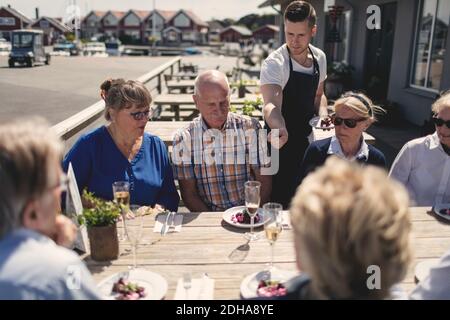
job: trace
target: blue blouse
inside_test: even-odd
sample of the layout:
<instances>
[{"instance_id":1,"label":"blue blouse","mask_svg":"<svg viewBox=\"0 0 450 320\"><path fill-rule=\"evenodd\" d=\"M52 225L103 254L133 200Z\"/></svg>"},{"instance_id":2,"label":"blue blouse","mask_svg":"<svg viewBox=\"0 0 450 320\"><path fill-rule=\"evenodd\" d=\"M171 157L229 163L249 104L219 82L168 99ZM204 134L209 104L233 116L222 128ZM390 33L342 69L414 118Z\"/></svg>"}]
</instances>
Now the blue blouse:
<instances>
[{"instance_id":1,"label":"blue blouse","mask_svg":"<svg viewBox=\"0 0 450 320\"><path fill-rule=\"evenodd\" d=\"M139 151L131 162L120 152L105 126L102 126L82 136L65 156L63 163L63 167L66 172L71 161L80 193L86 188L98 197L108 200L113 200L112 184L116 181L128 181L130 185L130 204L153 206L159 204L172 211L178 211L179 196L174 183L173 174L166 147L161 139L148 133L144 133L142 145Z\"/></svg>"}]
</instances>

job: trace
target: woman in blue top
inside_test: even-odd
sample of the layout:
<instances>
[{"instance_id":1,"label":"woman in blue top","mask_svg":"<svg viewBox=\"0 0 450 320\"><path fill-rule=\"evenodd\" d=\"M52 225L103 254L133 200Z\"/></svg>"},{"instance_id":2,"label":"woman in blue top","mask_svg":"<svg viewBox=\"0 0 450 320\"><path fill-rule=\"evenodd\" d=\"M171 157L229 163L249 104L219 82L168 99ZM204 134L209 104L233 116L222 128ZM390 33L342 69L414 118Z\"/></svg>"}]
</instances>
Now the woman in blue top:
<instances>
[{"instance_id":1,"label":"woman in blue top","mask_svg":"<svg viewBox=\"0 0 450 320\"><path fill-rule=\"evenodd\" d=\"M386 161L383 153L371 145L367 145L363 138L363 132L369 128L372 123L376 120L374 113L379 112L385 112L382 108L373 105L372 101L365 95L361 93L347 92L339 99L334 103L334 113L331 118L335 128L335 136L330 138L316 141L310 144L305 153L298 179L300 183L306 175L315 170L318 166L322 166L328 157L332 155L351 161L356 161L362 164L368 164L386 168Z\"/></svg>"},{"instance_id":2,"label":"woman in blue top","mask_svg":"<svg viewBox=\"0 0 450 320\"><path fill-rule=\"evenodd\" d=\"M108 125L98 128L82 136L75 144L67 154L62 165L66 172L70 162L72 164L80 192L85 188L97 196L107 200L113 200L112 184L116 181L128 181L130 185L130 203L140 205L154 206L159 205L172 211L178 210L179 197L175 187L172 170L165 144L158 137L145 133L145 127L150 115L151 96L147 88L140 82L129 80L119 79L115 80L106 80L101 87L102 91L101 95L105 102L105 118L109 121Z\"/></svg>"}]
</instances>

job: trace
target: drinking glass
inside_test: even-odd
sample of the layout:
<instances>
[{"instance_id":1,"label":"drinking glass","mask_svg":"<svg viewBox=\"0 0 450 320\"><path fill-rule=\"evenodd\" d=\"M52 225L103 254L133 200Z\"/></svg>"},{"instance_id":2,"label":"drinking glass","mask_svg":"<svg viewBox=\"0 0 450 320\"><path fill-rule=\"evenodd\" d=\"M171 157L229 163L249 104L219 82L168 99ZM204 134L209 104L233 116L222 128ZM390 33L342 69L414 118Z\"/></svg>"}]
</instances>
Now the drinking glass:
<instances>
[{"instance_id":1,"label":"drinking glass","mask_svg":"<svg viewBox=\"0 0 450 320\"><path fill-rule=\"evenodd\" d=\"M127 238L130 243L132 247L133 255L133 268L136 269L136 257L137 247L141 239L143 230L143 210L139 210L140 206L136 205L130 205L130 209L134 215L128 215L124 216L123 220L125 224L125 231Z\"/></svg>"},{"instance_id":2,"label":"drinking glass","mask_svg":"<svg viewBox=\"0 0 450 320\"><path fill-rule=\"evenodd\" d=\"M119 204L121 207L122 225L123 229L119 236L119 240L123 242L126 238L125 233L125 227L124 220L129 210L130 198L129 187L129 183L125 181L117 181L112 184L112 186L114 199L115 203Z\"/></svg>"},{"instance_id":3,"label":"drinking glass","mask_svg":"<svg viewBox=\"0 0 450 320\"><path fill-rule=\"evenodd\" d=\"M255 241L259 239L259 236L253 232L254 226L254 219L259 207L260 201L260 191L261 183L257 181L247 181L244 186L245 188L245 202L247 211L250 217L250 221L251 227L250 233L245 233L245 238L250 241Z\"/></svg>"},{"instance_id":4,"label":"drinking glass","mask_svg":"<svg viewBox=\"0 0 450 320\"><path fill-rule=\"evenodd\" d=\"M278 238L278 237L282 230L282 224L281 217L282 205L278 203L267 203L263 206L264 222L264 228L266 237L271 247L271 251L270 270L274 270L273 262L274 258L274 245Z\"/></svg>"}]
</instances>

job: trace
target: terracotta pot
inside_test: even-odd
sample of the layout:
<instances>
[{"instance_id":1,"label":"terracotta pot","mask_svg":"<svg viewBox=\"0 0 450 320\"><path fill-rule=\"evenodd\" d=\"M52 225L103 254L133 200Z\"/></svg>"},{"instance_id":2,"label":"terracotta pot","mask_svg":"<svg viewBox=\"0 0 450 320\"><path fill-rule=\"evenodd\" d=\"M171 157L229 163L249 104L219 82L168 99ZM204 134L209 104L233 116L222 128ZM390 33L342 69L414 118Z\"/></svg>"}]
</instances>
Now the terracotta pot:
<instances>
[{"instance_id":1,"label":"terracotta pot","mask_svg":"<svg viewBox=\"0 0 450 320\"><path fill-rule=\"evenodd\" d=\"M103 261L114 260L118 258L119 250L119 244L116 225L115 223L114 225L101 227L89 227L87 228L90 245L91 257L94 260L99 261Z\"/></svg>"}]
</instances>

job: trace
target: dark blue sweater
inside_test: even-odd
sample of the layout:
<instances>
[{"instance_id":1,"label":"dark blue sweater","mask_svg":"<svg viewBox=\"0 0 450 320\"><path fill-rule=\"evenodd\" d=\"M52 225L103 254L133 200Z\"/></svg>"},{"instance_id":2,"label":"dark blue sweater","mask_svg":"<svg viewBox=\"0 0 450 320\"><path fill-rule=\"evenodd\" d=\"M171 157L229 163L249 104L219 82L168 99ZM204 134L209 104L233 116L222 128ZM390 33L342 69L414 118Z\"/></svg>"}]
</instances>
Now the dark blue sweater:
<instances>
[{"instance_id":1,"label":"dark blue sweater","mask_svg":"<svg viewBox=\"0 0 450 320\"><path fill-rule=\"evenodd\" d=\"M300 184L304 177L306 177L310 172L314 171L317 167L322 166L330 155L328 152L332 138L326 138L328 139L319 140L314 142L310 144L305 153L298 177L298 183ZM375 165L386 169L386 160L384 154L380 151L371 145L368 145L369 155L367 161L361 160L356 160L363 164Z\"/></svg>"}]
</instances>

